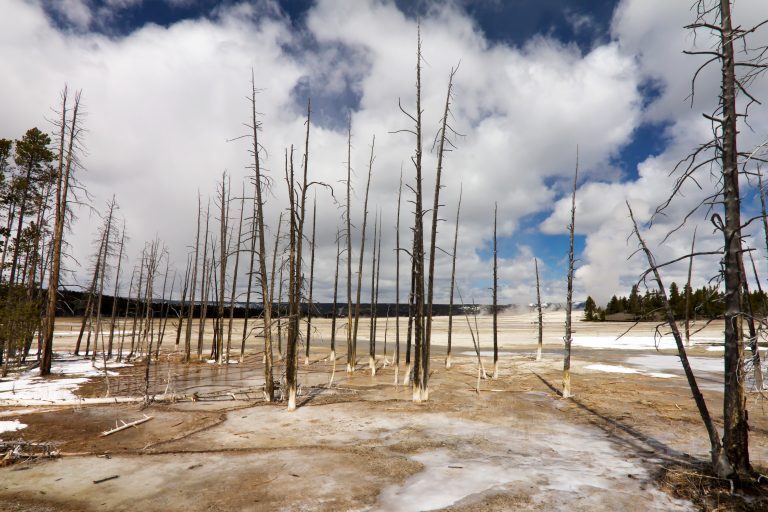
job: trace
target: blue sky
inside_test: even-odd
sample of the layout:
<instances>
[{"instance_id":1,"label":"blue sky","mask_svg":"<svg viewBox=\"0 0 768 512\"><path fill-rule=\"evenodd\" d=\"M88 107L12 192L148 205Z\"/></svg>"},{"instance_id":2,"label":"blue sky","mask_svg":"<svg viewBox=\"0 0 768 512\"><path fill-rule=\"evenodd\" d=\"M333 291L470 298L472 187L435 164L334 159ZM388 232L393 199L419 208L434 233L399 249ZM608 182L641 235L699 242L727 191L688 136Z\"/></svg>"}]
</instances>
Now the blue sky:
<instances>
[{"instance_id":1,"label":"blue sky","mask_svg":"<svg viewBox=\"0 0 768 512\"><path fill-rule=\"evenodd\" d=\"M681 53L695 44L707 45L706 36L695 41L682 27L692 18L687 6L656 0L456 0L452 2L345 0L248 1L180 0L12 0L0 28L0 49L17 76L29 77L0 84L0 94L19 99L6 106L0 136L15 137L30 125L42 124L63 83L82 88L90 114L86 182L97 210L116 190L132 241L132 260L146 241L157 235L167 243L172 264L182 265L195 228L187 221L196 208L196 192L210 196L222 171L227 170L236 186L247 177L247 148L229 141L241 133L251 67L256 72L266 149L264 166L281 174L284 148L302 144L306 97L313 101L312 164L318 178L338 186L346 167L346 117L352 115L356 226L371 138L377 136L371 210L384 212L384 247L393 247L394 211L400 167L409 181L412 140L396 131L409 126L396 105L412 109L416 20L421 19L424 43L425 153L427 169L435 164L429 141L436 131L448 72L459 63L453 110L457 150L447 156L439 245L450 248L458 189L464 187L459 258L461 286L480 303L487 300L492 207L498 201L503 302L530 303L533 293L533 257L540 258L546 299L557 302L563 296L567 249L566 231L576 147L581 151L577 207L577 296L595 295L600 301L629 289L644 265L633 259L624 201L629 198L644 223L675 181L668 173L677 161L708 135L701 113L710 111L716 99L716 75L703 73L693 109L686 99L698 61ZM702 213L676 239L662 243L664 233L706 192L687 188L685 197L646 234L662 258L676 256L689 242L694 225L709 223ZM328 290L335 248L332 242L341 213L331 198L319 194L320 295ZM73 235L77 261L87 261L97 216L83 212ZM734 15L752 20L768 15L768 7L759 0L740 1ZM763 117L755 110L753 130L745 130L745 147L765 139ZM393 293L394 250L384 261L384 295ZM445 300L448 258L438 259L438 296ZM276 217L283 205L282 190L276 185L269 213ZM704 283L716 270L702 262L695 278ZM87 276L87 264L73 266L73 282ZM670 267L669 279L681 280L686 268ZM717 245L717 236L700 234L703 244ZM152 179L152 191L139 186Z\"/></svg>"}]
</instances>

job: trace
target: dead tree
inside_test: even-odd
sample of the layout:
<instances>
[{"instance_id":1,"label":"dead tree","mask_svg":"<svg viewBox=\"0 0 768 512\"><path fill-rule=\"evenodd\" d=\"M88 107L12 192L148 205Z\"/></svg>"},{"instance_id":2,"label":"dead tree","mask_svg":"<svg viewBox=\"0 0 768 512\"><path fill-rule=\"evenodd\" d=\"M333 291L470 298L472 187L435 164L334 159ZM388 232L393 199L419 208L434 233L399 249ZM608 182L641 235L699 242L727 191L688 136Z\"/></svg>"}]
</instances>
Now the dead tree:
<instances>
[{"instance_id":1,"label":"dead tree","mask_svg":"<svg viewBox=\"0 0 768 512\"><path fill-rule=\"evenodd\" d=\"M347 253L346 264L347 262L347 278L346 282L347 292L347 372L350 373L354 371L356 363L354 351L352 328L352 251L351 228L351 114L348 119L347 169L346 192L346 231Z\"/></svg>"},{"instance_id":2,"label":"dead tree","mask_svg":"<svg viewBox=\"0 0 768 512\"><path fill-rule=\"evenodd\" d=\"M157 238L145 249L147 258L144 258L146 266L146 291L145 300L147 304L147 311L148 323L152 322L153 311L152 304L154 289L154 282L158 268L165 254L165 250L160 248L159 240ZM148 405L151 401L149 390L151 357L152 352L153 336L149 335L150 329L148 328L145 332L144 336L145 340L148 338L146 357L145 374L144 404Z\"/></svg>"},{"instance_id":3,"label":"dead tree","mask_svg":"<svg viewBox=\"0 0 768 512\"><path fill-rule=\"evenodd\" d=\"M340 246L341 233L340 229L337 229L336 241L337 249L334 282L332 309L330 349L330 354L329 358L333 363L335 373L336 351L336 335L337 313L338 287L339 267L340 255L341 251Z\"/></svg>"},{"instance_id":4,"label":"dead tree","mask_svg":"<svg viewBox=\"0 0 768 512\"><path fill-rule=\"evenodd\" d=\"M307 307L307 330L305 342L305 365L309 364L310 345L312 322L313 296L314 274L315 252L316 218L316 195L313 204L313 219L311 245L309 292Z\"/></svg>"},{"instance_id":5,"label":"dead tree","mask_svg":"<svg viewBox=\"0 0 768 512\"><path fill-rule=\"evenodd\" d=\"M229 228L229 204L231 195L230 190L230 185L227 179L226 172L222 173L222 181L218 196L220 211L219 255L218 306L216 330L215 358L218 364L225 363L224 346L224 339L225 289L229 250L228 244L229 236L228 232Z\"/></svg>"},{"instance_id":6,"label":"dead tree","mask_svg":"<svg viewBox=\"0 0 768 512\"><path fill-rule=\"evenodd\" d=\"M191 281L190 303L186 328L185 333L184 362L189 362L191 353L192 322L195 313L196 297L196 289L199 260L199 248L200 234L201 214L202 214L200 193L198 191L198 210L196 228L196 233L193 266Z\"/></svg>"},{"instance_id":7,"label":"dead tree","mask_svg":"<svg viewBox=\"0 0 768 512\"><path fill-rule=\"evenodd\" d=\"M102 350L106 369L106 351L103 342L103 336L101 326L101 315L104 287L104 283L107 267L107 262L110 252L110 242L112 235L114 214L117 204L113 195L112 199L107 206L108 210L103 237L103 250L101 256L101 266L102 270L99 279L98 294L96 302L96 331L92 356L92 360L95 360L99 336L102 333Z\"/></svg>"},{"instance_id":8,"label":"dead tree","mask_svg":"<svg viewBox=\"0 0 768 512\"><path fill-rule=\"evenodd\" d=\"M719 475L732 473L732 467L720 441L716 427L710 415L704 398L700 391L686 354L685 347L674 316L674 312L668 300L666 291L653 255L643 240L629 203L626 202L633 225L633 232L636 236L641 250L646 257L649 267L648 272L652 273L658 287L659 295L662 300L668 323L675 339L680 359L695 402L708 434L711 448L711 454L713 467Z\"/></svg>"},{"instance_id":9,"label":"dead tree","mask_svg":"<svg viewBox=\"0 0 768 512\"><path fill-rule=\"evenodd\" d=\"M690 304L692 292L691 283L693 263L693 258L689 258L689 262L686 287L685 292L686 296L685 297L685 342L686 346L690 346ZM694 253L695 249L696 230L694 230L691 246L691 253Z\"/></svg>"},{"instance_id":10,"label":"dead tree","mask_svg":"<svg viewBox=\"0 0 768 512\"><path fill-rule=\"evenodd\" d=\"M126 299L126 305L125 312L123 318L123 325L121 334L120 338L120 342L117 359L118 362L122 361L123 350L126 336L127 334L128 316L129 318L131 300L135 275L135 269L131 274L131 278L129 284L128 293Z\"/></svg>"},{"instance_id":11,"label":"dead tree","mask_svg":"<svg viewBox=\"0 0 768 512\"><path fill-rule=\"evenodd\" d=\"M244 361L245 346L248 335L248 322L250 314L251 302L251 296L253 283L254 269L254 263L256 252L256 241L257 237L256 222L255 218L256 214L256 208L254 203L253 212L253 217L250 235L251 241L249 253L250 253L250 260L248 268L248 282L246 294L246 304L244 313L242 337L240 355L240 363Z\"/></svg>"},{"instance_id":12,"label":"dead tree","mask_svg":"<svg viewBox=\"0 0 768 512\"><path fill-rule=\"evenodd\" d=\"M277 257L280 239L280 233L283 222L283 213L280 212L278 221L277 232L275 238L274 248L272 260L271 277L269 288L269 297L270 307L274 300L275 281ZM280 358L282 358L282 322L280 308L282 301L283 277L283 261L281 260L279 272L279 287L277 307L277 333L278 353ZM266 353L265 355L265 363L266 361Z\"/></svg>"},{"instance_id":13,"label":"dead tree","mask_svg":"<svg viewBox=\"0 0 768 512\"><path fill-rule=\"evenodd\" d=\"M260 147L258 139L258 135L261 125L257 120L255 79L252 71L250 100L251 106L251 156L253 160L254 184L256 207L255 219L257 236L259 241L258 256L259 267L258 280L261 290L264 345L264 357L265 401L274 401L273 355L271 330L272 314L272 292L274 284L270 288L268 279L267 268L264 209L265 201L263 190L267 179L262 172L260 160ZM274 280L274 265L273 267L272 279Z\"/></svg>"},{"instance_id":14,"label":"dead tree","mask_svg":"<svg viewBox=\"0 0 768 512\"><path fill-rule=\"evenodd\" d=\"M394 372L395 376L394 384L397 385L399 381L400 351L400 248L400 215L402 192L402 169L401 167L398 196L395 233L396 231L396 245L395 249L396 257L396 285L395 289L396 309L396 332Z\"/></svg>"},{"instance_id":15,"label":"dead tree","mask_svg":"<svg viewBox=\"0 0 768 512\"><path fill-rule=\"evenodd\" d=\"M430 352L425 346L424 319L425 315L424 300L424 256L422 173L422 121L421 92L421 63L422 59L421 48L420 27L417 39L416 94L416 108L415 115L406 114L415 124L415 130L411 132L415 135L415 154L412 160L415 168L415 184L413 188L415 194L412 259L412 277L414 349L412 388L414 402L420 402L428 399L427 377L428 363L425 359Z\"/></svg>"},{"instance_id":16,"label":"dead tree","mask_svg":"<svg viewBox=\"0 0 768 512\"><path fill-rule=\"evenodd\" d=\"M370 308L369 343L369 367L372 376L375 376L376 367L375 358L375 290L376 268L376 254L378 231L378 210L374 219L374 229L371 266Z\"/></svg>"},{"instance_id":17,"label":"dead tree","mask_svg":"<svg viewBox=\"0 0 768 512\"><path fill-rule=\"evenodd\" d=\"M576 198L576 192L578 176L578 146L577 148L576 165L572 193L572 202L570 223L568 227L569 231L569 267L567 279L566 313L564 343L563 382L562 394L563 398L568 398L572 396L571 389L570 366L572 337L572 304L573 284L574 262L574 234L575 230Z\"/></svg>"},{"instance_id":18,"label":"dead tree","mask_svg":"<svg viewBox=\"0 0 768 512\"><path fill-rule=\"evenodd\" d=\"M746 39L767 21L763 21L750 28L732 27L731 0L712 2L701 0L696 2L696 21L686 27L696 33L704 30L716 43L702 51L690 51L685 53L704 56L708 59L697 71L692 81L693 88L700 71L713 63L720 65L721 87L718 104L714 113L705 116L712 124L713 139L702 145L680 163L674 171L679 175L668 199L656 211L661 213L689 180L695 180L698 169L719 166L718 190L701 203L711 208L715 205L722 205L722 211L713 213L711 221L723 234L722 271L724 286L724 347L724 403L723 407L724 431L722 442L724 452L723 463L714 465L718 476L747 481L754 478L749 458L744 359L741 322L745 315L743 288L743 277L741 201L739 178L740 154L737 147L738 121L740 117L746 119L749 106L756 100L746 88L767 68L765 48L754 50ZM745 110L740 112L737 108L737 93L745 96ZM738 60L734 47L735 43L744 45Z\"/></svg>"},{"instance_id":19,"label":"dead tree","mask_svg":"<svg viewBox=\"0 0 768 512\"><path fill-rule=\"evenodd\" d=\"M492 299L493 345L493 360L494 366L492 378L497 379L499 375L498 346L498 302L497 298L498 292L498 268L497 245L497 205L495 202L494 209L494 220L493 243L493 276Z\"/></svg>"},{"instance_id":20,"label":"dead tree","mask_svg":"<svg viewBox=\"0 0 768 512\"><path fill-rule=\"evenodd\" d=\"M181 301L179 310L177 315L178 321L176 328L176 333L175 344L178 349L181 339L181 335L184 324L183 320L185 319L188 312L184 309L189 307L187 300L192 269L192 260L191 255L188 255L185 270L184 285L183 283Z\"/></svg>"},{"instance_id":21,"label":"dead tree","mask_svg":"<svg viewBox=\"0 0 768 512\"><path fill-rule=\"evenodd\" d=\"M437 165L435 179L435 188L433 200L431 232L429 255L429 271L427 283L427 294L426 317L424 341L422 348L423 352L422 370L422 384L424 399L428 398L428 385L431 344L432 313L434 293L434 278L435 268L437 228L438 224L439 200L444 155L447 149L445 143L451 144L446 134L449 128L448 119L450 112L450 104L452 96L452 88L455 69L452 69L450 74L444 110L440 129L438 133L438 140Z\"/></svg>"},{"instance_id":22,"label":"dead tree","mask_svg":"<svg viewBox=\"0 0 768 512\"><path fill-rule=\"evenodd\" d=\"M231 347L231 342L234 317L238 273L239 269L239 262L242 233L243 216L245 195L245 191L243 189L241 196L240 215L238 231L238 235L235 241L235 262L233 271L232 286L230 297L230 307L227 334L226 361L228 364Z\"/></svg>"},{"instance_id":23,"label":"dead tree","mask_svg":"<svg viewBox=\"0 0 768 512\"><path fill-rule=\"evenodd\" d=\"M202 357L203 343L206 322L210 276L210 268L207 255L209 235L210 207L210 199L208 205L206 212L205 234L203 247L202 264L201 289L201 299L198 332L197 355L198 359Z\"/></svg>"},{"instance_id":24,"label":"dead tree","mask_svg":"<svg viewBox=\"0 0 768 512\"><path fill-rule=\"evenodd\" d=\"M447 344L446 367L448 370L451 366L452 335L455 282L456 266L457 246L459 226L459 222L463 187L460 187L460 192L458 202L455 227L454 239L452 256L451 279L449 301Z\"/></svg>"},{"instance_id":25,"label":"dead tree","mask_svg":"<svg viewBox=\"0 0 768 512\"><path fill-rule=\"evenodd\" d=\"M120 276L126 235L126 228L124 220L123 225L120 245L118 253L117 265L115 275L115 282L113 294L113 301L110 322L110 330L107 353L107 357L111 359L113 354L113 347L114 335L117 317L117 306L118 304Z\"/></svg>"},{"instance_id":26,"label":"dead tree","mask_svg":"<svg viewBox=\"0 0 768 512\"><path fill-rule=\"evenodd\" d=\"M99 240L98 250L96 254L96 260L94 266L94 270L90 286L88 291L88 295L86 305L74 351L74 355L79 355L83 336L87 326L89 329L88 341L90 338L90 329L96 292L98 286L99 278L101 274L102 251L104 250L105 240L102 234ZM86 356L88 355L89 341L86 348Z\"/></svg>"},{"instance_id":27,"label":"dead tree","mask_svg":"<svg viewBox=\"0 0 768 512\"><path fill-rule=\"evenodd\" d=\"M543 333L543 320L541 299L540 288L540 284L538 266L538 262L536 258L534 260L535 264L536 286L537 299L538 321L538 339L536 361L541 361L542 357Z\"/></svg>"},{"instance_id":28,"label":"dead tree","mask_svg":"<svg viewBox=\"0 0 768 512\"><path fill-rule=\"evenodd\" d=\"M372 331L373 333L372 338L374 341L374 354L375 352L375 340L377 335L378 315L379 288L380 280L381 254L381 245L382 231L381 220L382 216L380 211L379 216L377 254L377 262L375 272L376 277L375 282L375 290L373 307L372 326ZM384 347L385 365L386 363L386 325L385 327L385 343Z\"/></svg>"},{"instance_id":29,"label":"dead tree","mask_svg":"<svg viewBox=\"0 0 768 512\"><path fill-rule=\"evenodd\" d=\"M368 171L368 175L366 189L363 206L363 221L362 225L360 251L357 278L356 301L355 306L352 349L351 358L348 355L348 364L347 368L348 372L353 371L356 363L356 353L358 332L360 313L363 268L365 249L367 219L368 209L367 211L372 170L374 159L375 135L372 140Z\"/></svg>"}]
</instances>

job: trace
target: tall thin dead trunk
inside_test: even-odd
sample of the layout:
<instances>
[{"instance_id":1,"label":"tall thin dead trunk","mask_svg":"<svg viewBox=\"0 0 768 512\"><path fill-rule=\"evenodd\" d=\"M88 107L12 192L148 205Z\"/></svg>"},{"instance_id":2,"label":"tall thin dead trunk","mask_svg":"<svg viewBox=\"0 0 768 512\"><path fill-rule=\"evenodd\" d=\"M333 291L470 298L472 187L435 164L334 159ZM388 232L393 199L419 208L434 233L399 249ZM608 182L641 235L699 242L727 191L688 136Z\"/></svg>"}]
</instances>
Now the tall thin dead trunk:
<instances>
[{"instance_id":1,"label":"tall thin dead trunk","mask_svg":"<svg viewBox=\"0 0 768 512\"><path fill-rule=\"evenodd\" d=\"M224 346L224 328L226 276L228 264L228 257L229 203L231 195L230 190L230 186L226 179L226 171L222 175L222 181L219 195L220 205L220 227L219 254L218 305L216 339L216 359L217 363L221 364L225 362Z\"/></svg>"},{"instance_id":2,"label":"tall thin dead trunk","mask_svg":"<svg viewBox=\"0 0 768 512\"><path fill-rule=\"evenodd\" d=\"M677 347L679 356L693 397L708 433L711 447L711 454L713 466L719 469L717 474L730 473L730 465L719 438L717 429L710 415L704 398L700 391L686 354L684 343L675 319L673 310L668 300L666 291L653 256L641 236L631 208L628 202L626 202L634 228L634 232L641 248L647 259L650 269L653 273L658 286L659 296L662 300L669 325L672 331Z\"/></svg>"},{"instance_id":3,"label":"tall thin dead trunk","mask_svg":"<svg viewBox=\"0 0 768 512\"><path fill-rule=\"evenodd\" d=\"M205 234L203 247L202 264L201 291L200 317L199 318L198 335L197 354L198 358L202 357L203 341L206 320L208 299L208 281L210 280L207 253L208 249L210 210L210 200L206 212Z\"/></svg>"},{"instance_id":4,"label":"tall thin dead trunk","mask_svg":"<svg viewBox=\"0 0 768 512\"><path fill-rule=\"evenodd\" d=\"M118 253L118 257L115 278L115 282L113 294L113 300L110 324L110 330L107 353L107 358L111 359L113 354L113 349L114 335L117 317L117 307L119 300L119 284L124 248L126 233L125 221L124 220L123 225L120 245Z\"/></svg>"},{"instance_id":5,"label":"tall thin dead trunk","mask_svg":"<svg viewBox=\"0 0 768 512\"><path fill-rule=\"evenodd\" d=\"M176 333L175 344L178 349L181 339L181 333L184 326L184 320L189 312L184 308L188 308L187 297L189 290L190 281L192 269L192 264L191 255L188 255L185 270L184 284L183 284L181 301L179 311L177 315L178 321L176 328Z\"/></svg>"},{"instance_id":6,"label":"tall thin dead trunk","mask_svg":"<svg viewBox=\"0 0 768 512\"><path fill-rule=\"evenodd\" d=\"M380 211L378 218L379 223L378 228L378 241L376 254L377 254L375 270L375 291L372 312L372 336L374 351L374 360L375 358L375 341L377 336L378 314L379 291L381 258L381 248L382 228L381 223L382 216ZM384 363L386 365L386 327L385 329ZM374 362L374 370L375 368L375 360Z\"/></svg>"},{"instance_id":7,"label":"tall thin dead trunk","mask_svg":"<svg viewBox=\"0 0 768 512\"><path fill-rule=\"evenodd\" d=\"M455 288L456 263L457 249L461 203L463 191L463 187L460 187L460 192L458 202L456 218L454 239L452 255L451 280L450 289L448 320L447 343L447 352L445 365L447 369L451 368L452 333L453 321L454 292Z\"/></svg>"},{"instance_id":8,"label":"tall thin dead trunk","mask_svg":"<svg viewBox=\"0 0 768 512\"><path fill-rule=\"evenodd\" d=\"M354 319L352 353L351 360L348 358L348 371L354 371L354 366L356 359L356 353L360 311L363 268L365 249L367 218L368 210L367 210L373 162L374 160L375 135L372 140L368 171L368 176L363 206L363 220L361 232L361 239L357 281L356 298Z\"/></svg>"},{"instance_id":9,"label":"tall thin dead trunk","mask_svg":"<svg viewBox=\"0 0 768 512\"><path fill-rule=\"evenodd\" d=\"M740 289L743 282L741 271L743 267L742 249L737 134L736 79L732 21L730 0L720 0L720 44L722 71L722 89L720 98L722 109L722 126L721 151L724 215L723 235L724 239L725 324L724 407L723 415L724 427L723 446L729 463L738 477L749 477L752 473L749 457L748 426L746 407L745 376L743 364L744 349L738 324L742 313L742 300Z\"/></svg>"},{"instance_id":10,"label":"tall thin dead trunk","mask_svg":"<svg viewBox=\"0 0 768 512\"><path fill-rule=\"evenodd\" d=\"M496 202L494 206L493 255L493 281L492 292L493 338L493 379L497 379L499 375L498 344L498 268L497 245L497 205Z\"/></svg>"},{"instance_id":11,"label":"tall thin dead trunk","mask_svg":"<svg viewBox=\"0 0 768 512\"><path fill-rule=\"evenodd\" d=\"M378 231L378 210L374 219L374 226L373 243L371 265L370 307L369 342L369 367L372 376L375 376L376 369L375 358L375 293L377 245Z\"/></svg>"},{"instance_id":12,"label":"tall thin dead trunk","mask_svg":"<svg viewBox=\"0 0 768 512\"><path fill-rule=\"evenodd\" d=\"M686 288L685 291L685 323L684 327L685 331L685 345L690 347L690 304L692 292L691 285L693 261L692 256L689 260ZM696 230L694 230L691 246L691 253L692 255L695 249Z\"/></svg>"},{"instance_id":13,"label":"tall thin dead trunk","mask_svg":"<svg viewBox=\"0 0 768 512\"><path fill-rule=\"evenodd\" d=\"M396 332L394 371L395 375L394 381L396 386L399 381L400 351L400 248L400 216L402 192L402 169L401 167L398 194L396 224L395 230L396 238L395 255L396 253L396 284L395 289L396 311L396 324L395 328Z\"/></svg>"},{"instance_id":14,"label":"tall thin dead trunk","mask_svg":"<svg viewBox=\"0 0 768 512\"><path fill-rule=\"evenodd\" d=\"M196 289L199 260L199 251L200 231L201 215L202 211L201 206L201 199L198 191L198 211L196 227L196 232L194 256L193 267L191 281L190 306L189 306L187 323L185 333L184 362L189 362L191 353L192 322L195 314L196 298Z\"/></svg>"},{"instance_id":15,"label":"tall thin dead trunk","mask_svg":"<svg viewBox=\"0 0 768 512\"><path fill-rule=\"evenodd\" d=\"M422 395L425 400L428 396L428 385L431 344L432 313L434 293L434 281L436 250L436 242L438 227L439 198L441 186L441 180L447 135L453 79L456 69L452 69L450 74L443 116L441 124L438 149L434 196L433 200L431 234L429 254L429 270L427 286L427 299L425 333L423 348L424 353L423 360Z\"/></svg>"},{"instance_id":16,"label":"tall thin dead trunk","mask_svg":"<svg viewBox=\"0 0 768 512\"><path fill-rule=\"evenodd\" d=\"M575 204L579 162L578 159L578 146L572 194L572 201L571 216L569 228L569 267L567 279L566 313L564 343L563 380L562 397L567 398L573 396L571 392L570 364L572 337L572 304L574 261L574 240L575 224L576 202Z\"/></svg>"},{"instance_id":17,"label":"tall thin dead trunk","mask_svg":"<svg viewBox=\"0 0 768 512\"><path fill-rule=\"evenodd\" d=\"M270 307L274 302L274 295L277 258L283 215L280 211L278 222L277 231L275 238L274 248L272 260L271 279L269 289L270 294L269 299ZM278 299L277 308L277 332L278 354L282 360L282 322L280 308L282 301L283 265L283 261L281 260L279 271L279 281L278 286L279 290L277 298ZM266 325L264 328L268 328Z\"/></svg>"},{"instance_id":18,"label":"tall thin dead trunk","mask_svg":"<svg viewBox=\"0 0 768 512\"><path fill-rule=\"evenodd\" d=\"M241 196L240 218L239 220L238 235L235 241L235 261L232 280L232 288L230 296L230 305L229 318L227 332L226 361L229 364L229 359L231 347L231 342L234 318L235 305L237 285L237 280L239 268L239 262L242 231L245 191L243 190Z\"/></svg>"},{"instance_id":19,"label":"tall thin dead trunk","mask_svg":"<svg viewBox=\"0 0 768 512\"><path fill-rule=\"evenodd\" d=\"M534 258L535 265L536 285L537 302L536 304L538 315L538 339L536 361L541 361L542 357L543 335L543 319L541 299L539 274L538 265L538 260Z\"/></svg>"},{"instance_id":20,"label":"tall thin dead trunk","mask_svg":"<svg viewBox=\"0 0 768 512\"><path fill-rule=\"evenodd\" d=\"M103 345L103 335L101 332L101 315L105 277L107 268L107 261L110 251L110 243L112 228L112 223L116 204L114 194L112 199L108 206L108 211L106 223L103 236L103 250L100 256L101 260L101 274L99 278L98 293L96 304L96 331L92 356L92 360L95 360L98 345L99 335L102 334L102 350L106 360L106 351Z\"/></svg>"},{"instance_id":21,"label":"tall thin dead trunk","mask_svg":"<svg viewBox=\"0 0 768 512\"><path fill-rule=\"evenodd\" d=\"M258 258L259 262L259 282L261 289L264 345L264 373L265 385L264 389L265 401L274 401L273 359L271 330L272 314L272 291L275 285L269 286L266 262L264 206L265 202L262 192L264 178L262 174L259 154L260 150L258 135L260 125L257 120L256 107L256 91L255 82L252 69L251 90L251 119L252 141L251 154L254 160L253 168L254 174L254 184L256 207L256 229L259 242ZM274 281L274 263L273 265L272 281Z\"/></svg>"},{"instance_id":22,"label":"tall thin dead trunk","mask_svg":"<svg viewBox=\"0 0 768 512\"><path fill-rule=\"evenodd\" d=\"M354 349L352 327L352 250L351 217L351 114L348 119L347 169L346 192L346 217L347 267L347 278L346 282L347 292L347 372L353 373L356 365L356 358Z\"/></svg>"},{"instance_id":23,"label":"tall thin dead trunk","mask_svg":"<svg viewBox=\"0 0 768 512\"><path fill-rule=\"evenodd\" d=\"M240 363L244 361L245 346L248 335L248 321L250 316L251 298L254 270L254 261L256 253L256 240L257 236L256 221L256 208L254 202L253 213L253 219L250 232L251 241L250 250L250 260L248 268L248 282L246 294L246 304L244 313L242 337L240 355Z\"/></svg>"},{"instance_id":24,"label":"tall thin dead trunk","mask_svg":"<svg viewBox=\"0 0 768 512\"><path fill-rule=\"evenodd\" d=\"M305 344L305 365L309 364L310 345L312 324L313 296L314 274L315 252L316 220L316 196L313 203L313 219L311 245L310 270L309 289L309 294L307 306L307 330Z\"/></svg>"},{"instance_id":25,"label":"tall thin dead trunk","mask_svg":"<svg viewBox=\"0 0 768 512\"><path fill-rule=\"evenodd\" d=\"M337 312L338 287L340 252L340 244L341 234L340 229L337 229L336 241L337 249L334 282L332 309L330 349L330 359L333 363L335 373L336 349L336 334Z\"/></svg>"},{"instance_id":26,"label":"tall thin dead trunk","mask_svg":"<svg viewBox=\"0 0 768 512\"><path fill-rule=\"evenodd\" d=\"M416 85L416 110L414 118L415 124L415 155L413 159L416 174L414 191L415 197L412 261L412 274L414 279L413 294L414 311L413 315L414 329L414 356L412 390L414 402L420 402L428 399L427 377L428 369L428 363L425 359L429 353L424 333L424 258L423 225L422 163L422 126L421 87L421 63L422 59L420 30L419 26L417 50Z\"/></svg>"}]
</instances>

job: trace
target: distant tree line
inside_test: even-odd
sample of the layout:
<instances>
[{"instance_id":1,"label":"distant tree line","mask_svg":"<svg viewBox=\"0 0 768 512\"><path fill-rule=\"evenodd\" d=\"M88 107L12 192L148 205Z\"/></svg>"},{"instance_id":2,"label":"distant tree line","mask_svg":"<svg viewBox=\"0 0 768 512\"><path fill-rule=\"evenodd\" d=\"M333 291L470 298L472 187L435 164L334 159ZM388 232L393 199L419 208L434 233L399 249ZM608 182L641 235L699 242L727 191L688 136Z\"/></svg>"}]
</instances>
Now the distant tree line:
<instances>
[{"instance_id":1,"label":"distant tree line","mask_svg":"<svg viewBox=\"0 0 768 512\"><path fill-rule=\"evenodd\" d=\"M632 315L626 319L639 320L652 320L663 316L663 305L661 296L657 290L647 290L641 295L636 284L631 289L629 296L618 296L614 295L604 307L599 307L590 295L585 302L584 321L604 321L609 315L622 314ZM677 319L682 319L686 318L686 301L688 305L688 317L692 319L699 318L713 319L723 317L725 310L724 293L717 286L706 286L693 290L686 285L682 289L673 281L668 290L670 304ZM765 292L757 291L750 291L749 298L754 314L764 316L768 315L768 296ZM686 300L687 293L690 293L690 298Z\"/></svg>"}]
</instances>

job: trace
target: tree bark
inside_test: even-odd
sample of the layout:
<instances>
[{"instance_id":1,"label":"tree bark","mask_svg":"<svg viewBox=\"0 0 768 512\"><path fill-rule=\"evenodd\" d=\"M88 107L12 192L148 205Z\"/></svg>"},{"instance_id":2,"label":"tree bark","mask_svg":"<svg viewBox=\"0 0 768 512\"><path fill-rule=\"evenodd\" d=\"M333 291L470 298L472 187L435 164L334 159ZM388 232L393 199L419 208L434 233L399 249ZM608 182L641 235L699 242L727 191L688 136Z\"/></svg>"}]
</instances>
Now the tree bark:
<instances>
[{"instance_id":1,"label":"tree bark","mask_svg":"<svg viewBox=\"0 0 768 512\"><path fill-rule=\"evenodd\" d=\"M572 198L571 219L569 227L569 267L567 281L566 313L564 343L563 382L562 397L567 398L573 396L571 392L570 360L571 356L572 332L572 304L574 261L574 240L575 224L576 204L575 204L579 162L578 161L578 146L572 194Z\"/></svg>"}]
</instances>

